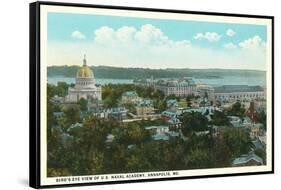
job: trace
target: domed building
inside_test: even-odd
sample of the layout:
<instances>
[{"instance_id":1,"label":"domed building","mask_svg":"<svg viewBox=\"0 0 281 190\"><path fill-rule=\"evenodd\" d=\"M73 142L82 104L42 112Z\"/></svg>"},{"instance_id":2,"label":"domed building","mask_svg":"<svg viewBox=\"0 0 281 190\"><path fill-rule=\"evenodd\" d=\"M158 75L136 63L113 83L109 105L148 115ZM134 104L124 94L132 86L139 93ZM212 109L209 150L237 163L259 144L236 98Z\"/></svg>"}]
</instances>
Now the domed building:
<instances>
[{"instance_id":1,"label":"domed building","mask_svg":"<svg viewBox=\"0 0 281 190\"><path fill-rule=\"evenodd\" d=\"M84 54L83 65L78 71L77 70L75 81L75 85L72 89L71 86L68 91L67 101L70 102L77 102L82 98L86 99L87 100L101 100L101 95L102 91L100 86L96 86L95 81L94 74L92 70L87 66L86 56Z\"/></svg>"}]
</instances>

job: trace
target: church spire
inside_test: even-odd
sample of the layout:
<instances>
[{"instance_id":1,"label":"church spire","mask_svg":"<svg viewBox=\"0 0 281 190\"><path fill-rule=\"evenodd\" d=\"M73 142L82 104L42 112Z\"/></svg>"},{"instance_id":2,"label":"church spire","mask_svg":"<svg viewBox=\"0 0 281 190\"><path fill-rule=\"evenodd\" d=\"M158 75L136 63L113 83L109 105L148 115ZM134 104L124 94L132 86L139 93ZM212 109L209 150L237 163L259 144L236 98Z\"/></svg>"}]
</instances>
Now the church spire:
<instances>
[{"instance_id":1,"label":"church spire","mask_svg":"<svg viewBox=\"0 0 281 190\"><path fill-rule=\"evenodd\" d=\"M84 54L83 65L83 66L87 66L86 59L86 54Z\"/></svg>"}]
</instances>

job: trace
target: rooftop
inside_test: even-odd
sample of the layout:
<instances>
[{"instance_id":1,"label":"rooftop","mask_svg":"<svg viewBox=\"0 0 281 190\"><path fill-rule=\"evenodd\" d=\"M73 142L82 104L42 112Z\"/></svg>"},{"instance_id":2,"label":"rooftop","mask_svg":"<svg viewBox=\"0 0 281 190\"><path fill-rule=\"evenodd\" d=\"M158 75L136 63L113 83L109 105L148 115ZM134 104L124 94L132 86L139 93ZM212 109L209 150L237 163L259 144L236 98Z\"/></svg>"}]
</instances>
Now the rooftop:
<instances>
[{"instance_id":1,"label":"rooftop","mask_svg":"<svg viewBox=\"0 0 281 190\"><path fill-rule=\"evenodd\" d=\"M137 96L139 95L135 92L137 91L127 91L123 93L122 92L122 96Z\"/></svg>"},{"instance_id":2,"label":"rooftop","mask_svg":"<svg viewBox=\"0 0 281 190\"><path fill-rule=\"evenodd\" d=\"M265 90L260 86L256 86L240 85L223 85L225 86L215 87L214 86L215 93L224 93L241 92L260 92Z\"/></svg>"},{"instance_id":3,"label":"rooftop","mask_svg":"<svg viewBox=\"0 0 281 190\"><path fill-rule=\"evenodd\" d=\"M253 153L248 153L250 154L246 154L242 155L234 160L233 163L233 165L236 165L245 164L252 160L253 160L261 164L263 163L263 162L262 158L261 158L255 154Z\"/></svg>"}]
</instances>

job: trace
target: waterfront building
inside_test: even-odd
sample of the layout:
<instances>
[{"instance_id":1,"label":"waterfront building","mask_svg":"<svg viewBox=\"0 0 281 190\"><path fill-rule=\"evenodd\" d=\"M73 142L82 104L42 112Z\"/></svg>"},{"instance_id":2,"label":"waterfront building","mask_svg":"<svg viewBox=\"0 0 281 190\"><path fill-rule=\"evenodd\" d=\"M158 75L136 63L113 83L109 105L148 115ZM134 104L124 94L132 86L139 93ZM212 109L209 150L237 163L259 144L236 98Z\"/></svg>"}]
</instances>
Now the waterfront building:
<instances>
[{"instance_id":1,"label":"waterfront building","mask_svg":"<svg viewBox=\"0 0 281 190\"><path fill-rule=\"evenodd\" d=\"M182 78L184 79L180 79L174 80L176 79L163 80L159 80L155 85L155 89L162 91L166 96L173 95L183 97L196 93L196 87L195 82L191 79L193 78Z\"/></svg>"},{"instance_id":2,"label":"waterfront building","mask_svg":"<svg viewBox=\"0 0 281 190\"><path fill-rule=\"evenodd\" d=\"M205 101L209 100L212 101L214 100L214 88L212 86L201 83L198 83L196 86L196 93L197 91L196 95L198 95Z\"/></svg>"},{"instance_id":3,"label":"waterfront building","mask_svg":"<svg viewBox=\"0 0 281 190\"><path fill-rule=\"evenodd\" d=\"M82 98L86 99L87 100L101 100L102 98L102 91L101 87L96 85L93 71L88 67L86 59L86 57L84 54L83 65L78 71L77 70L75 81L75 86L69 88L67 98L66 96L66 101L69 102L77 102Z\"/></svg>"},{"instance_id":4,"label":"waterfront building","mask_svg":"<svg viewBox=\"0 0 281 190\"><path fill-rule=\"evenodd\" d=\"M215 87L214 88L214 96L215 100L223 101L234 100L234 101L239 100L245 100L260 99L264 99L265 97L265 93L264 89L260 86L256 86L240 85L223 85L225 86Z\"/></svg>"},{"instance_id":5,"label":"waterfront building","mask_svg":"<svg viewBox=\"0 0 281 190\"><path fill-rule=\"evenodd\" d=\"M154 89L162 91L166 96L172 95L184 97L188 95L190 95L196 93L196 87L195 83L193 79L189 77L187 77L180 79L166 79L156 80L152 78L150 79L144 79L136 80L133 82L137 85L145 86L149 87L153 87Z\"/></svg>"}]
</instances>

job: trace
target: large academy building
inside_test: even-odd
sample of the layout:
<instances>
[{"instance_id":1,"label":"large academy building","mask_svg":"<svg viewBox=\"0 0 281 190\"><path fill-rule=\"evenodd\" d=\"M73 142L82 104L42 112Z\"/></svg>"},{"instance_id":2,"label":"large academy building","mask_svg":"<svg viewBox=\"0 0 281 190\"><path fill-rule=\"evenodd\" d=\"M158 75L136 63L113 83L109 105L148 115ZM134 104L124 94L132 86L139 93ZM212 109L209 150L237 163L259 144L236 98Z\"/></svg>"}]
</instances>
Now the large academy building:
<instances>
[{"instance_id":1,"label":"large academy building","mask_svg":"<svg viewBox=\"0 0 281 190\"><path fill-rule=\"evenodd\" d=\"M94 75L93 71L87 66L86 56L84 54L83 65L77 72L75 81L75 85L74 88L70 87L68 91L68 96L66 97L66 101L69 102L77 102L82 98L86 99L87 100L101 100L102 96L102 90L100 86L96 86Z\"/></svg>"},{"instance_id":2,"label":"large academy building","mask_svg":"<svg viewBox=\"0 0 281 190\"><path fill-rule=\"evenodd\" d=\"M225 86L215 87L214 88L214 96L215 100L223 101L226 100L244 100L261 99L265 99L266 97L265 88L258 86L238 85L223 85Z\"/></svg>"}]
</instances>

